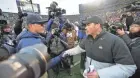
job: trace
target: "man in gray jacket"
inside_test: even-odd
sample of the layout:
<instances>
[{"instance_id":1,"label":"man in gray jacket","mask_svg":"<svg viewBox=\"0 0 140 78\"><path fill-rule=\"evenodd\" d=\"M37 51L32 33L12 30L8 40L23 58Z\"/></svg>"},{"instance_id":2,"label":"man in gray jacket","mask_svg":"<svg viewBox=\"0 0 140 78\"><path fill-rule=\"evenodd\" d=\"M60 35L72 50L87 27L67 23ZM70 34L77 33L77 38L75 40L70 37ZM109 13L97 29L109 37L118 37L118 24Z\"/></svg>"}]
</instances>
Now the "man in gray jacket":
<instances>
[{"instance_id":1,"label":"man in gray jacket","mask_svg":"<svg viewBox=\"0 0 140 78\"><path fill-rule=\"evenodd\" d=\"M85 39L83 39L83 40L77 47L67 50L63 55L64 58L67 55L75 55L84 52L86 52L86 62L85 64L86 68L85 70L89 68L89 66L94 66L95 68L95 72L85 74L87 78L127 78L133 75L136 69L136 66L131 55L129 50L127 46L124 42L123 40L116 36L103 30L102 31L102 26L103 22L102 21L99 17L95 16L89 18L84 22L86 25L85 30L86 28L86 34L89 36Z\"/></svg>"}]
</instances>

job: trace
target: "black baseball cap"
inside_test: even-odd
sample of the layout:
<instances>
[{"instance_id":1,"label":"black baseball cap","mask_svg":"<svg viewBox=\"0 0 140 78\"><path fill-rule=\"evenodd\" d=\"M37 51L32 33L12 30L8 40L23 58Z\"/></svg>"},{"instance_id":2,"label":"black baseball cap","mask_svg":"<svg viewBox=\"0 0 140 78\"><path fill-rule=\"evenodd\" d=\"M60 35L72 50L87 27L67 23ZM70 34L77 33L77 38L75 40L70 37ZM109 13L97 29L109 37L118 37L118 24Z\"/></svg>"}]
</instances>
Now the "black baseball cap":
<instances>
[{"instance_id":1,"label":"black baseball cap","mask_svg":"<svg viewBox=\"0 0 140 78\"><path fill-rule=\"evenodd\" d=\"M47 20L43 19L42 18L39 14L31 14L33 13L27 15L27 24L43 24L47 22Z\"/></svg>"},{"instance_id":2,"label":"black baseball cap","mask_svg":"<svg viewBox=\"0 0 140 78\"><path fill-rule=\"evenodd\" d=\"M86 18L88 19L82 22L85 24L93 23L98 24L103 24L103 22L101 18L97 16L93 16L88 18Z\"/></svg>"},{"instance_id":3,"label":"black baseball cap","mask_svg":"<svg viewBox=\"0 0 140 78\"><path fill-rule=\"evenodd\" d=\"M136 24L140 26L140 21L139 20L134 22L131 24Z\"/></svg>"}]
</instances>

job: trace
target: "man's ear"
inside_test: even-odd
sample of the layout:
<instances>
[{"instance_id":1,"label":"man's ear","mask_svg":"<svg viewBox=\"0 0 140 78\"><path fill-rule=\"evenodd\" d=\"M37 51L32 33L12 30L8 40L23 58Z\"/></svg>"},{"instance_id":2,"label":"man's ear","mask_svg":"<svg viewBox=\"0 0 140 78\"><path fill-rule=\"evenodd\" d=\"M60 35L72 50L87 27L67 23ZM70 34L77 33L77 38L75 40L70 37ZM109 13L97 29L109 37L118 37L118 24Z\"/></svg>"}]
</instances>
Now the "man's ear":
<instances>
[{"instance_id":1,"label":"man's ear","mask_svg":"<svg viewBox=\"0 0 140 78\"><path fill-rule=\"evenodd\" d=\"M30 27L33 28L34 27L33 24L30 24Z\"/></svg>"},{"instance_id":2,"label":"man's ear","mask_svg":"<svg viewBox=\"0 0 140 78\"><path fill-rule=\"evenodd\" d=\"M31 27L32 24L28 24L28 27Z\"/></svg>"},{"instance_id":3,"label":"man's ear","mask_svg":"<svg viewBox=\"0 0 140 78\"><path fill-rule=\"evenodd\" d=\"M34 28L33 24L31 24L27 27L30 29L33 29L34 31L35 26Z\"/></svg>"},{"instance_id":4,"label":"man's ear","mask_svg":"<svg viewBox=\"0 0 140 78\"><path fill-rule=\"evenodd\" d=\"M96 28L100 28L102 26L100 24L96 24Z\"/></svg>"}]
</instances>

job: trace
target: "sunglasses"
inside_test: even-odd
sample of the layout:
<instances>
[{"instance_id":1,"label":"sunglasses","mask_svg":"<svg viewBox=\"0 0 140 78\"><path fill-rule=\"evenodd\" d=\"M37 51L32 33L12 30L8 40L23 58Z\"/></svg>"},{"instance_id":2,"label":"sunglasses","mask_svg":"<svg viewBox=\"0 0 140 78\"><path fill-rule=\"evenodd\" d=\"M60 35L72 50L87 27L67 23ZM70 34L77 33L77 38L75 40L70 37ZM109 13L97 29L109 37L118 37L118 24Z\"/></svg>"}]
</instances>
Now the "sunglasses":
<instances>
[{"instance_id":1,"label":"sunglasses","mask_svg":"<svg viewBox=\"0 0 140 78\"><path fill-rule=\"evenodd\" d=\"M44 24L35 24L43 27L44 27Z\"/></svg>"}]
</instances>

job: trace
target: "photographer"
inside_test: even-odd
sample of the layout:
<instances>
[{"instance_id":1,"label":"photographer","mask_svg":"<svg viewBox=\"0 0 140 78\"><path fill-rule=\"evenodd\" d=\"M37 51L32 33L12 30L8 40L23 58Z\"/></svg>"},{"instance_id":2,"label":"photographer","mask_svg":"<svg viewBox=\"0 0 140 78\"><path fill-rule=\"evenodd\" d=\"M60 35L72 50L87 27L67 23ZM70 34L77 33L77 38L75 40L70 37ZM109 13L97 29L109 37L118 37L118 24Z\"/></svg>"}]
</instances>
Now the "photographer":
<instances>
[{"instance_id":1,"label":"photographer","mask_svg":"<svg viewBox=\"0 0 140 78\"><path fill-rule=\"evenodd\" d=\"M1 44L0 42L1 47L3 47L7 49L9 54L10 55L14 54L16 52L15 49L15 43L14 42L15 38L13 34L12 35L12 30L10 26L6 25L1 28L2 29L1 32Z\"/></svg>"},{"instance_id":2,"label":"photographer","mask_svg":"<svg viewBox=\"0 0 140 78\"><path fill-rule=\"evenodd\" d=\"M18 18L15 24L14 31L16 35L16 36L20 34L22 31L22 29L23 17L28 15L27 14L27 13L18 12Z\"/></svg>"},{"instance_id":3,"label":"photographer","mask_svg":"<svg viewBox=\"0 0 140 78\"><path fill-rule=\"evenodd\" d=\"M135 73L131 78L140 78L140 61L139 60L140 56L139 58L140 54L140 21L138 21L134 22L130 27L130 31L129 29L130 32L128 36L123 29L118 29L117 32L120 36L125 42L129 48L135 62L137 67L137 69Z\"/></svg>"},{"instance_id":4,"label":"photographer","mask_svg":"<svg viewBox=\"0 0 140 78\"><path fill-rule=\"evenodd\" d=\"M67 13L66 12L66 10L61 8L57 8L58 4L57 2L53 1L50 5L50 7L47 7L48 11L49 18L48 19L48 25L47 23L48 26L46 28L47 31L51 31L51 26L55 20L55 18L58 18L59 20L60 25L58 27L60 31L62 28L64 23L64 19L63 14Z\"/></svg>"},{"instance_id":5,"label":"photographer","mask_svg":"<svg viewBox=\"0 0 140 78\"><path fill-rule=\"evenodd\" d=\"M66 38L66 41L68 45L68 49L70 49L74 47L75 46L75 42L77 39L76 35L76 31L74 30L74 26L70 23L66 23L62 30ZM71 67L70 66L74 64L73 61L73 56L70 56L68 60L70 60L70 62L68 66L66 67L69 69L68 72L71 76ZM67 61L67 63L68 63L68 62Z\"/></svg>"},{"instance_id":6,"label":"photographer","mask_svg":"<svg viewBox=\"0 0 140 78\"><path fill-rule=\"evenodd\" d=\"M0 51L1 49L0 54L0 61L7 59L8 57L15 53L15 46L13 42L15 38L16 37L13 37L12 31L12 27L10 26L9 25L7 21L8 20L2 19L0 21ZM1 15L4 16L1 9L0 10L0 17Z\"/></svg>"}]
</instances>

